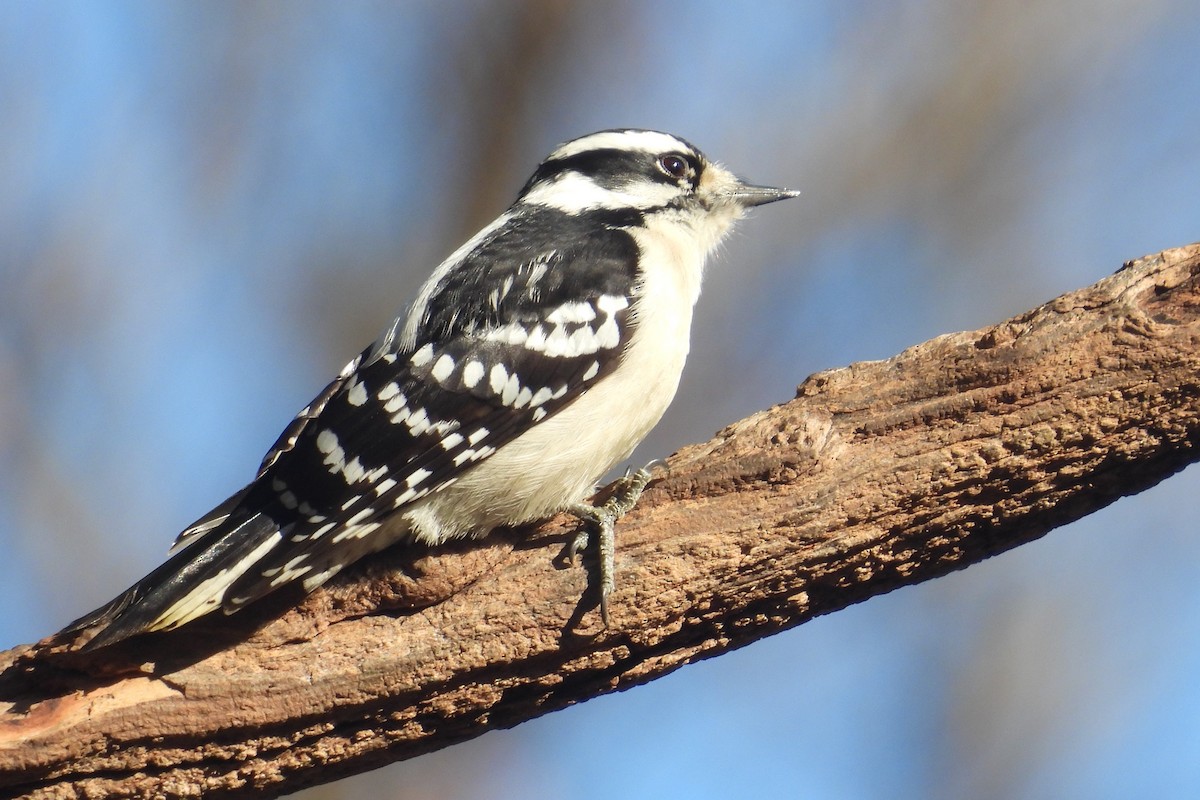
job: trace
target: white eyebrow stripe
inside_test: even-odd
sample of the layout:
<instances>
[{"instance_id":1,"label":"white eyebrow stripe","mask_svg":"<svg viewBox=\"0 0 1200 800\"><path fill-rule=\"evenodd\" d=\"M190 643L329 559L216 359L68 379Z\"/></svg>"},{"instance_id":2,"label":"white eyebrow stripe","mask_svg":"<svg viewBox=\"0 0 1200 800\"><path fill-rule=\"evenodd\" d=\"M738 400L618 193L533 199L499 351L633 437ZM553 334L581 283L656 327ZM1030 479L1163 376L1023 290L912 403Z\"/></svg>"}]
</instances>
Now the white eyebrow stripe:
<instances>
[{"instance_id":1,"label":"white eyebrow stripe","mask_svg":"<svg viewBox=\"0 0 1200 800\"><path fill-rule=\"evenodd\" d=\"M678 151L691 152L691 147L672 135L656 131L642 130L601 131L600 132L563 144L550 155L550 160L563 159L588 151L602 149L639 150L647 152L667 152Z\"/></svg>"}]
</instances>

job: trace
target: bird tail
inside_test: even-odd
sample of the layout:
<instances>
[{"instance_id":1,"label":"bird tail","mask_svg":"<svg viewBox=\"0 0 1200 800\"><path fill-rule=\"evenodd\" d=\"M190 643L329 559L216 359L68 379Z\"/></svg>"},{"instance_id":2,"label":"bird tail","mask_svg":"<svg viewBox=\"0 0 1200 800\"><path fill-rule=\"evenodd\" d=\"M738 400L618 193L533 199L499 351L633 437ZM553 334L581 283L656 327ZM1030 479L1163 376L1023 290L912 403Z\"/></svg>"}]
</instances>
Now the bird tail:
<instances>
[{"instance_id":1,"label":"bird tail","mask_svg":"<svg viewBox=\"0 0 1200 800\"><path fill-rule=\"evenodd\" d=\"M111 645L143 632L170 630L222 607L228 588L282 540L283 535L276 521L262 512L228 512L229 503L223 505L181 534L175 554L163 564L106 605L74 621L58 633L60 637L103 626L81 649L92 650ZM225 519L214 517L222 510Z\"/></svg>"}]
</instances>

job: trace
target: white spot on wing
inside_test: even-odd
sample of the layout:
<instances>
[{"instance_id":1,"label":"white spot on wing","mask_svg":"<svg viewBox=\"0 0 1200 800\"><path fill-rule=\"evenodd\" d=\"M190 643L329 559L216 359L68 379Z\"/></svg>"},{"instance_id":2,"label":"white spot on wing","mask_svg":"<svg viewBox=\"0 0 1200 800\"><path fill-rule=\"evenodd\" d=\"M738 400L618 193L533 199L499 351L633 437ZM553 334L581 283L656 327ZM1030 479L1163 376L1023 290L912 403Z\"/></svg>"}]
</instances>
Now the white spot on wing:
<instances>
[{"instance_id":1,"label":"white spot on wing","mask_svg":"<svg viewBox=\"0 0 1200 800\"><path fill-rule=\"evenodd\" d=\"M440 383L445 382L453 372L455 365L454 359L449 354L442 354L439 358L432 369L431 374L434 379Z\"/></svg>"},{"instance_id":2,"label":"white spot on wing","mask_svg":"<svg viewBox=\"0 0 1200 800\"><path fill-rule=\"evenodd\" d=\"M589 381L596 377L599 371L600 366L598 361L593 361L589 367L582 376L582 380Z\"/></svg>"},{"instance_id":3,"label":"white spot on wing","mask_svg":"<svg viewBox=\"0 0 1200 800\"><path fill-rule=\"evenodd\" d=\"M616 314L629 306L629 299L622 295L603 295L596 300L597 307L608 317L604 322L595 332L595 342L597 349L611 349L617 347L620 342L620 331L617 323Z\"/></svg>"},{"instance_id":4,"label":"white spot on wing","mask_svg":"<svg viewBox=\"0 0 1200 800\"><path fill-rule=\"evenodd\" d=\"M500 400L505 405L513 405L514 402L520 390L519 378L516 374L510 375L505 385Z\"/></svg>"},{"instance_id":5,"label":"white spot on wing","mask_svg":"<svg viewBox=\"0 0 1200 800\"><path fill-rule=\"evenodd\" d=\"M423 366L431 361L433 356L433 344L427 343L415 352L411 357L410 362L413 366L418 367Z\"/></svg>"},{"instance_id":6,"label":"white spot on wing","mask_svg":"<svg viewBox=\"0 0 1200 800\"><path fill-rule=\"evenodd\" d=\"M494 394L501 394L504 390L508 377L507 371L503 365L499 364L494 364L489 375L489 386Z\"/></svg>"},{"instance_id":7,"label":"white spot on wing","mask_svg":"<svg viewBox=\"0 0 1200 800\"><path fill-rule=\"evenodd\" d=\"M545 350L546 336L545 330L542 325L537 325L529 331L526 343L526 347L539 352Z\"/></svg>"},{"instance_id":8,"label":"white spot on wing","mask_svg":"<svg viewBox=\"0 0 1200 800\"><path fill-rule=\"evenodd\" d=\"M590 303L573 301L562 304L547 316L546 320L553 324L591 322L596 316L596 310Z\"/></svg>"},{"instance_id":9,"label":"white spot on wing","mask_svg":"<svg viewBox=\"0 0 1200 800\"><path fill-rule=\"evenodd\" d=\"M489 435L490 431L486 428L480 427L471 434L468 438L469 444L473 446L475 445Z\"/></svg>"},{"instance_id":10,"label":"white spot on wing","mask_svg":"<svg viewBox=\"0 0 1200 800\"><path fill-rule=\"evenodd\" d=\"M430 429L429 420L426 411L422 408L412 413L408 418L406 423L412 436L419 436Z\"/></svg>"},{"instance_id":11,"label":"white spot on wing","mask_svg":"<svg viewBox=\"0 0 1200 800\"><path fill-rule=\"evenodd\" d=\"M510 345L520 345L524 343L528 335L528 333L524 326L518 323L511 323L489 331L483 336L486 341L497 342Z\"/></svg>"},{"instance_id":12,"label":"white spot on wing","mask_svg":"<svg viewBox=\"0 0 1200 800\"><path fill-rule=\"evenodd\" d=\"M418 491L414 489L410 488L395 498L393 502L394 507L399 507L415 499L418 495Z\"/></svg>"},{"instance_id":13,"label":"white spot on wing","mask_svg":"<svg viewBox=\"0 0 1200 800\"><path fill-rule=\"evenodd\" d=\"M594 349L589 352L594 352L599 349L611 349L616 347L620 342L620 332L615 317L609 317L595 332L593 339Z\"/></svg>"},{"instance_id":14,"label":"white spot on wing","mask_svg":"<svg viewBox=\"0 0 1200 800\"><path fill-rule=\"evenodd\" d=\"M629 303L628 299L622 295L603 295L597 299L596 304L597 308L610 316L615 313L628 307Z\"/></svg>"},{"instance_id":15,"label":"white spot on wing","mask_svg":"<svg viewBox=\"0 0 1200 800\"><path fill-rule=\"evenodd\" d=\"M274 574L278 575L270 583L271 586L277 586L288 582L303 575L312 570L312 565L301 566L308 556L307 553L302 553L289 561L284 567L271 570L264 571L262 576L270 578Z\"/></svg>"},{"instance_id":16,"label":"white spot on wing","mask_svg":"<svg viewBox=\"0 0 1200 800\"><path fill-rule=\"evenodd\" d=\"M380 527L380 523L376 522L362 523L362 520L370 513L370 509L365 509L353 516L346 526L334 536L331 542L336 543L348 538L361 539L376 530Z\"/></svg>"},{"instance_id":17,"label":"white spot on wing","mask_svg":"<svg viewBox=\"0 0 1200 800\"><path fill-rule=\"evenodd\" d=\"M565 329L562 326L556 325L545 339L544 347L544 351L547 355L559 357L578 355L572 351L571 344Z\"/></svg>"},{"instance_id":18,"label":"white spot on wing","mask_svg":"<svg viewBox=\"0 0 1200 800\"><path fill-rule=\"evenodd\" d=\"M316 438L316 444L320 452L327 454L331 453L338 445L338 438L330 429L326 428L319 432Z\"/></svg>"},{"instance_id":19,"label":"white spot on wing","mask_svg":"<svg viewBox=\"0 0 1200 800\"><path fill-rule=\"evenodd\" d=\"M360 480L364 477L365 472L358 458L356 457L345 465L343 472L344 477L348 482L353 483Z\"/></svg>"},{"instance_id":20,"label":"white spot on wing","mask_svg":"<svg viewBox=\"0 0 1200 800\"><path fill-rule=\"evenodd\" d=\"M365 385L356 379L348 392L347 398L350 404L354 406L362 406L366 402L368 397Z\"/></svg>"},{"instance_id":21,"label":"white spot on wing","mask_svg":"<svg viewBox=\"0 0 1200 800\"><path fill-rule=\"evenodd\" d=\"M462 377L464 385L469 388L474 388L482 378L485 371L483 365L478 361L472 360L464 367Z\"/></svg>"},{"instance_id":22,"label":"white spot on wing","mask_svg":"<svg viewBox=\"0 0 1200 800\"><path fill-rule=\"evenodd\" d=\"M341 570L346 565L341 563L334 563L322 572L311 575L304 579L302 583L305 591L310 592L322 585Z\"/></svg>"},{"instance_id":23,"label":"white spot on wing","mask_svg":"<svg viewBox=\"0 0 1200 800\"><path fill-rule=\"evenodd\" d=\"M597 299L595 307L590 303L578 302L565 303L554 310L545 320L552 325L547 333L545 325L538 325L527 331L523 343L525 347L552 357L570 358L593 353L603 349L612 349L620 344L620 331L615 314L629 305L628 299L621 295L604 295ZM595 321L597 307L606 317L597 328L587 324ZM497 329L490 337L505 342L506 329ZM575 330L568 332L566 325L580 325ZM512 340L511 344L522 344Z\"/></svg>"},{"instance_id":24,"label":"white spot on wing","mask_svg":"<svg viewBox=\"0 0 1200 800\"><path fill-rule=\"evenodd\" d=\"M317 448L327 456L322 463L329 467L329 472L336 473L342 471L345 466L345 454L343 448L339 446L337 436L330 429L326 428L319 433L316 440Z\"/></svg>"},{"instance_id":25,"label":"white spot on wing","mask_svg":"<svg viewBox=\"0 0 1200 800\"><path fill-rule=\"evenodd\" d=\"M579 355L596 352L601 346L600 340L596 331L584 326L573 332L568 342L568 349L572 355Z\"/></svg>"}]
</instances>

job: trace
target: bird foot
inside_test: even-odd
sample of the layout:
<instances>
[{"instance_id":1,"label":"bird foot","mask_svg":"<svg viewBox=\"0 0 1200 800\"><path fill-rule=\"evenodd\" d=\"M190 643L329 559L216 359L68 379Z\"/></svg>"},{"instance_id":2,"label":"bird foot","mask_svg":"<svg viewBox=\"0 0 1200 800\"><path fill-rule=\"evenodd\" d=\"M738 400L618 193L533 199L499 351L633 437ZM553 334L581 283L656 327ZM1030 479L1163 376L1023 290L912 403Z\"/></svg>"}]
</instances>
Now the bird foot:
<instances>
[{"instance_id":1,"label":"bird foot","mask_svg":"<svg viewBox=\"0 0 1200 800\"><path fill-rule=\"evenodd\" d=\"M566 553L568 560L575 562L579 554L587 548L595 531L600 585L600 607L602 622L607 628L609 621L608 600L615 586L615 523L633 508L651 479L651 469L661 462L653 461L635 472L628 472L607 487L608 499L598 507L584 502L575 504L567 510L583 523L579 530L568 545Z\"/></svg>"}]
</instances>

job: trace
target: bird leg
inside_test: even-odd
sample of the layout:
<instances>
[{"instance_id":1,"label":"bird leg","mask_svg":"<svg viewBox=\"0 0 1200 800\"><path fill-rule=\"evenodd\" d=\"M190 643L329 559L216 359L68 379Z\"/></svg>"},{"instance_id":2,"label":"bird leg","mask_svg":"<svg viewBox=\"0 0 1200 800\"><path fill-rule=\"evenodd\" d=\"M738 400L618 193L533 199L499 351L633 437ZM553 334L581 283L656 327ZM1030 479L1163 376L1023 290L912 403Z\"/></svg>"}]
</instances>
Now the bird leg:
<instances>
[{"instance_id":1,"label":"bird leg","mask_svg":"<svg viewBox=\"0 0 1200 800\"><path fill-rule=\"evenodd\" d=\"M574 563L578 554L586 549L591 541L592 528L596 534L596 545L600 584L600 607L602 622L607 627L609 622L608 599L615 586L615 523L634 507L651 478L651 469L656 461L632 473L628 472L607 487L608 499L598 507L585 503L577 503L566 509L583 523L567 547L567 558Z\"/></svg>"}]
</instances>

